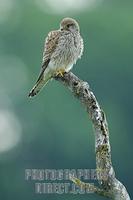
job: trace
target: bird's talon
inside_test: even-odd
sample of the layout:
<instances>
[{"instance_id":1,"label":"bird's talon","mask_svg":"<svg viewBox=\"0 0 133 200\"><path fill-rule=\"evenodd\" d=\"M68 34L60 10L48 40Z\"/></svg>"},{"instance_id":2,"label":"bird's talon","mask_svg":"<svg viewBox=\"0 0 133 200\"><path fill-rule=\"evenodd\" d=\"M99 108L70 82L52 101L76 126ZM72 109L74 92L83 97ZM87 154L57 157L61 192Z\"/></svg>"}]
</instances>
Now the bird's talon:
<instances>
[{"instance_id":1,"label":"bird's talon","mask_svg":"<svg viewBox=\"0 0 133 200\"><path fill-rule=\"evenodd\" d=\"M61 75L59 76L63 77L65 72L64 70L60 70L55 73L56 76Z\"/></svg>"}]
</instances>

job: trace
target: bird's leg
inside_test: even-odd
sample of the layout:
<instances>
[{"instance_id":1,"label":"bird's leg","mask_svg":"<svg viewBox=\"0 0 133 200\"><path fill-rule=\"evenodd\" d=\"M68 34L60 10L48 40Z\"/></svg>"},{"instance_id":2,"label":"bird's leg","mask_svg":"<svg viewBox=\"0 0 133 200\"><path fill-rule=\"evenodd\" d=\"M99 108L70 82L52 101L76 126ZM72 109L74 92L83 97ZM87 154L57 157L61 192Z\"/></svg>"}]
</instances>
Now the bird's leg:
<instances>
[{"instance_id":1,"label":"bird's leg","mask_svg":"<svg viewBox=\"0 0 133 200\"><path fill-rule=\"evenodd\" d=\"M64 76L65 70L66 69L60 69L55 72L55 76L61 75L59 76L63 77Z\"/></svg>"}]
</instances>

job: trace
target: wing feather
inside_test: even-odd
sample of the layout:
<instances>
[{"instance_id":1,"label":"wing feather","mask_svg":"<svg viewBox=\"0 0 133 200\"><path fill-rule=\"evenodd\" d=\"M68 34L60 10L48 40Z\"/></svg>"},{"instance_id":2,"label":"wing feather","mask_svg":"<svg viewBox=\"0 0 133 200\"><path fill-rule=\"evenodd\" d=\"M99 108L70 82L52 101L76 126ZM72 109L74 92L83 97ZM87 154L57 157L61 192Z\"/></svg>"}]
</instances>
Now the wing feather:
<instances>
[{"instance_id":1,"label":"wing feather","mask_svg":"<svg viewBox=\"0 0 133 200\"><path fill-rule=\"evenodd\" d=\"M58 40L60 36L60 31L58 30L53 31L49 32L49 33L45 41L43 56L42 68L46 68L48 65L45 64L48 63L48 60L49 62L54 51L55 50L58 43Z\"/></svg>"},{"instance_id":2,"label":"wing feather","mask_svg":"<svg viewBox=\"0 0 133 200\"><path fill-rule=\"evenodd\" d=\"M34 87L32 89L29 94L30 97L35 96L42 88L48 81L50 78L50 77L47 73L46 75L46 71L45 71L48 66L52 55L58 43L58 40L60 35L60 31L58 30L54 31L51 31L48 35L45 41L43 56L43 59L41 71L39 76ZM45 72L45 76L44 74Z\"/></svg>"}]
</instances>

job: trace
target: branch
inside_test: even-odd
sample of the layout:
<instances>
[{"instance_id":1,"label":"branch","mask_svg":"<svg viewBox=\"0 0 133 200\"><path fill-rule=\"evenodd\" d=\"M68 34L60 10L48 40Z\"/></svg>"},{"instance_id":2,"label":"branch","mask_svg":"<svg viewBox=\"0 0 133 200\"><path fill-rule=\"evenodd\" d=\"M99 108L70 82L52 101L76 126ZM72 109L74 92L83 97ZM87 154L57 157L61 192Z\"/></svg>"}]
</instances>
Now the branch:
<instances>
[{"instance_id":1,"label":"branch","mask_svg":"<svg viewBox=\"0 0 133 200\"><path fill-rule=\"evenodd\" d=\"M88 113L93 124L95 132L95 144L96 160L97 176L99 184L99 187L93 186L90 184L81 182L80 180L73 177L70 177L71 180L78 185L83 185L83 183L85 187L92 186L92 190L96 193L110 198L116 200L130 200L129 194L128 193L125 187L120 181L116 179L114 170L112 165L111 156L111 151L109 139L109 132L105 114L99 105L96 99L96 98L90 88L88 83L81 80L71 72L67 73L65 73L63 77L59 76L55 77L55 79L59 81L68 88L69 88L75 97L79 99L84 106L85 106Z\"/></svg>"}]
</instances>

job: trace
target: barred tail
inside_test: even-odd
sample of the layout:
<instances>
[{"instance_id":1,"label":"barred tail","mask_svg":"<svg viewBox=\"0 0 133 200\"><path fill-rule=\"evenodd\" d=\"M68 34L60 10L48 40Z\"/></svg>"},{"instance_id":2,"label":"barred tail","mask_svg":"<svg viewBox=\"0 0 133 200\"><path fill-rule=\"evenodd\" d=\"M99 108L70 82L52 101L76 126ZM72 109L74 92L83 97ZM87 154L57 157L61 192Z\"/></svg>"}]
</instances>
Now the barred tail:
<instances>
[{"instance_id":1,"label":"barred tail","mask_svg":"<svg viewBox=\"0 0 133 200\"><path fill-rule=\"evenodd\" d=\"M43 63L42 68L42 70L39 76L35 85L30 92L28 96L31 97L32 97L38 94L40 91L47 83L51 77L51 74L48 68L48 65L50 61L50 59L48 59Z\"/></svg>"},{"instance_id":2,"label":"barred tail","mask_svg":"<svg viewBox=\"0 0 133 200\"><path fill-rule=\"evenodd\" d=\"M36 96L44 86L48 83L49 79L51 79L51 76L48 70L46 68L45 72L43 69L35 85L30 92L28 96L31 97Z\"/></svg>"},{"instance_id":3,"label":"barred tail","mask_svg":"<svg viewBox=\"0 0 133 200\"><path fill-rule=\"evenodd\" d=\"M45 85L47 84L48 80L41 80L37 82L30 92L28 96L31 97L36 96Z\"/></svg>"}]
</instances>

